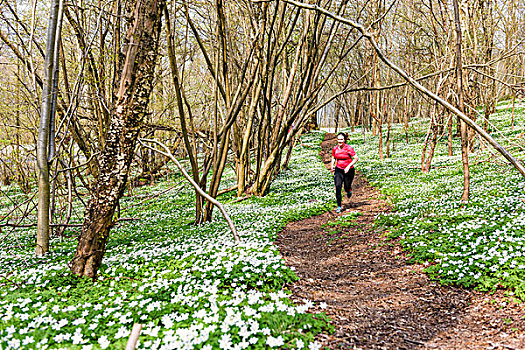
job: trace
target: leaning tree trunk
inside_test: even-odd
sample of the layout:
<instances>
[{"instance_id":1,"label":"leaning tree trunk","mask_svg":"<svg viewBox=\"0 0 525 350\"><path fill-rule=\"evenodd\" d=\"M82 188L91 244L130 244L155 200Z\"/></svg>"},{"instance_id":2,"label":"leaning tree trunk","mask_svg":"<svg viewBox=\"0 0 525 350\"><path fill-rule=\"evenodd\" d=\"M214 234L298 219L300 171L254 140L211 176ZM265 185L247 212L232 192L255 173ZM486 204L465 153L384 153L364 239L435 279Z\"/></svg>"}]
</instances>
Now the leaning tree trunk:
<instances>
[{"instance_id":1,"label":"leaning tree trunk","mask_svg":"<svg viewBox=\"0 0 525 350\"><path fill-rule=\"evenodd\" d=\"M140 129L147 111L149 99L153 84L155 67L158 51L158 45L161 27L161 19L166 0L129 0L130 18L129 25L126 35L123 56L123 64L120 76L120 86L117 94L116 105L110 123L100 161L100 173L91 198L86 208L82 231L71 266L72 272L78 275L95 278L101 264L110 230L114 223L113 218L117 204L124 191L135 146Z\"/></svg>"}]
</instances>

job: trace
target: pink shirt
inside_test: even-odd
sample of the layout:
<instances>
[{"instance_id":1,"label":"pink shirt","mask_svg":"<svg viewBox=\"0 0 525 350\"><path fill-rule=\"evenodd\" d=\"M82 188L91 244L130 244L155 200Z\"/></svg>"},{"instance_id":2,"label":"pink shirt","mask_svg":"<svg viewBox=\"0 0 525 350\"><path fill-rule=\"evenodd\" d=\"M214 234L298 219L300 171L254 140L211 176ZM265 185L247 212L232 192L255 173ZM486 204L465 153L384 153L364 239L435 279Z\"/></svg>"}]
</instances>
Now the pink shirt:
<instances>
[{"instance_id":1,"label":"pink shirt","mask_svg":"<svg viewBox=\"0 0 525 350\"><path fill-rule=\"evenodd\" d=\"M333 148L332 152L332 156L336 159L336 167L341 169L345 169L352 161L352 157L356 155L356 153L354 149L349 145L347 144L343 144L345 145L341 148L337 145Z\"/></svg>"}]
</instances>

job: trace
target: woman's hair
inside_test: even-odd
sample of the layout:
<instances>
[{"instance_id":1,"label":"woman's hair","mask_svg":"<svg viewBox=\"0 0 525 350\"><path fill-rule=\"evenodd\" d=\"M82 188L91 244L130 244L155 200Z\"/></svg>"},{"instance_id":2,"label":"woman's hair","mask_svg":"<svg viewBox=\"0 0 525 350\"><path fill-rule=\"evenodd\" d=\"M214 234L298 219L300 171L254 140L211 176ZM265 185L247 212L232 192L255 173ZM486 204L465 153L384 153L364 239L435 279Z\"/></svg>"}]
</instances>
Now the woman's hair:
<instances>
[{"instance_id":1,"label":"woman's hair","mask_svg":"<svg viewBox=\"0 0 525 350\"><path fill-rule=\"evenodd\" d=\"M337 134L337 137L341 135L342 136L344 137L345 142L347 141L348 137L348 135L346 133L340 132Z\"/></svg>"}]
</instances>

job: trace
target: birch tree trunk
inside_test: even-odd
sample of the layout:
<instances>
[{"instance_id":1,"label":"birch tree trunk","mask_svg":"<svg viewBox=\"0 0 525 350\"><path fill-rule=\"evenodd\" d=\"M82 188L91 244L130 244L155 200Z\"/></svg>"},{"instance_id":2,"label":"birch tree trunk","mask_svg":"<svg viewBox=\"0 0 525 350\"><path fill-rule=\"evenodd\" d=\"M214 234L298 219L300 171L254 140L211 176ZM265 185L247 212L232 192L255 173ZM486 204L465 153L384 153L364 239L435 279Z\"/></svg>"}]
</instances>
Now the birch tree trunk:
<instances>
[{"instance_id":1,"label":"birch tree trunk","mask_svg":"<svg viewBox=\"0 0 525 350\"><path fill-rule=\"evenodd\" d=\"M155 67L158 54L158 45L161 27L161 19L165 5L165 0L129 0L126 8L130 10L129 17L129 24L125 39L123 54L123 65L120 74L120 83L116 98L116 104L111 116L109 128L105 140L105 146L100 159L100 173L91 198L86 208L84 221L81 234L74 257L71 262L71 271L80 276L95 278L104 256L106 243L111 229L114 224L113 218L118 201L123 195L136 142L148 107L149 99L153 84Z\"/></svg>"}]
</instances>

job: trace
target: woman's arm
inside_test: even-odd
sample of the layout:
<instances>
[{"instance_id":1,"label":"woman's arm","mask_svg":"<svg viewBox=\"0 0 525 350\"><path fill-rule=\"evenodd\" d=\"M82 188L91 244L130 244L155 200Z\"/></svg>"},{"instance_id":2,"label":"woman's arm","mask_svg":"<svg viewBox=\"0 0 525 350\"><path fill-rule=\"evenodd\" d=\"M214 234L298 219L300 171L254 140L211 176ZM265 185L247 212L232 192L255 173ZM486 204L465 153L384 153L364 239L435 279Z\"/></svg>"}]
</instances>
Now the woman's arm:
<instances>
[{"instance_id":1,"label":"woman's arm","mask_svg":"<svg viewBox=\"0 0 525 350\"><path fill-rule=\"evenodd\" d=\"M331 171L334 171L334 169L336 161L334 157L332 157L331 162Z\"/></svg>"},{"instance_id":2,"label":"woman's arm","mask_svg":"<svg viewBox=\"0 0 525 350\"><path fill-rule=\"evenodd\" d=\"M352 157L352 161L344 170L346 174L359 159L357 155L355 155Z\"/></svg>"}]
</instances>

